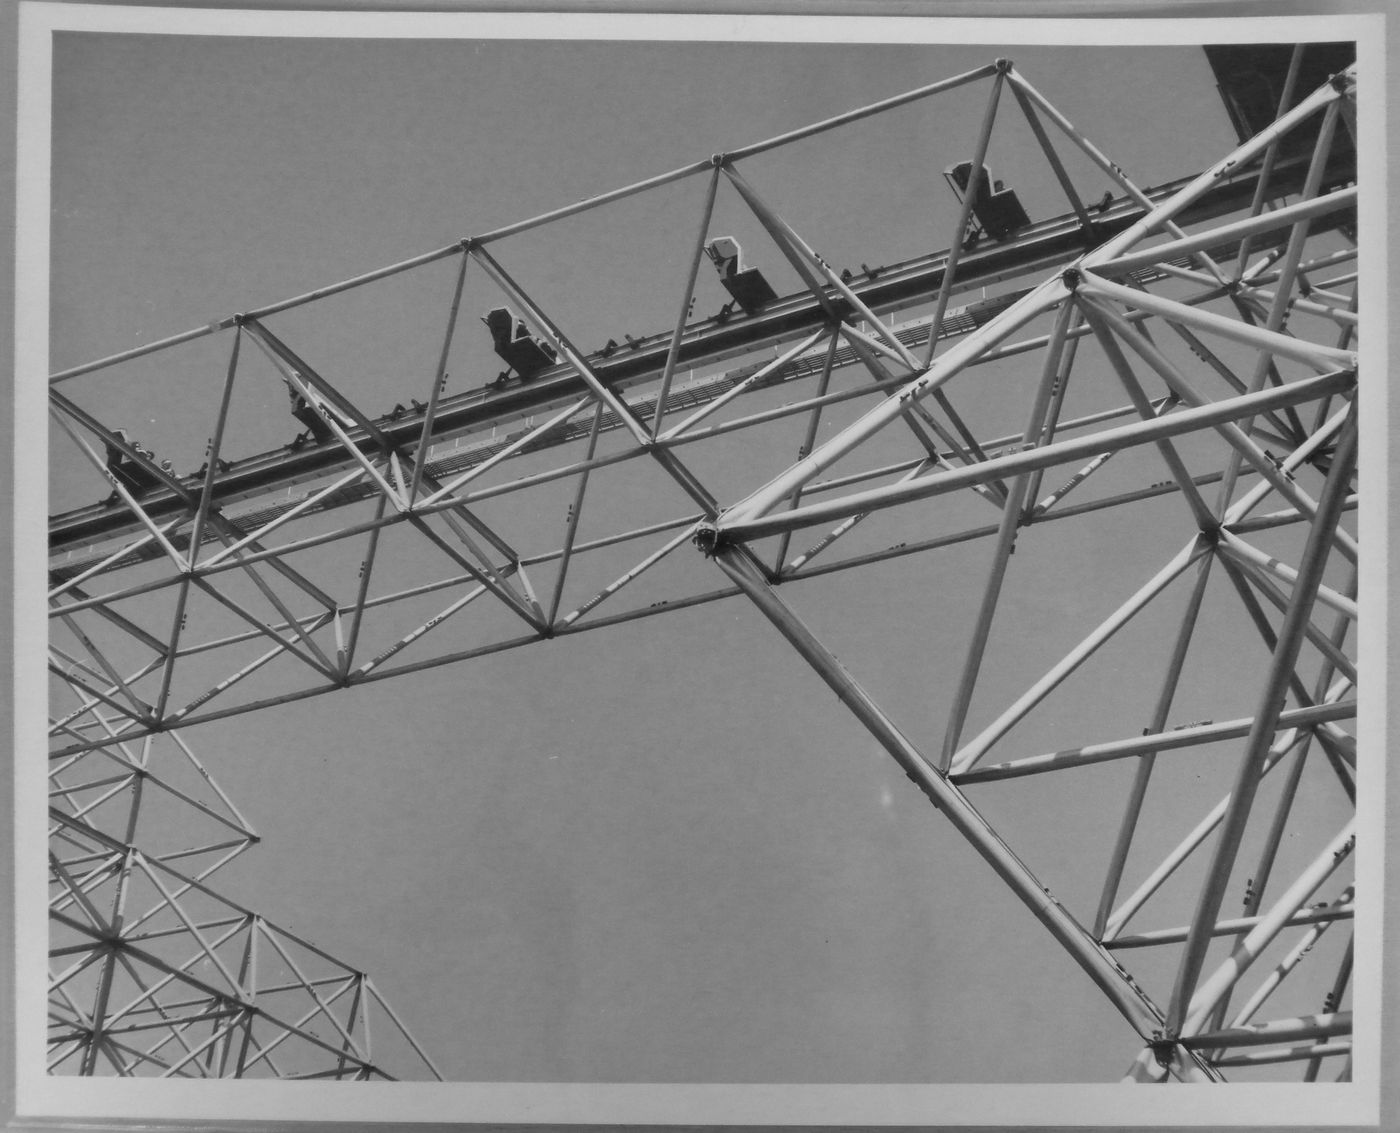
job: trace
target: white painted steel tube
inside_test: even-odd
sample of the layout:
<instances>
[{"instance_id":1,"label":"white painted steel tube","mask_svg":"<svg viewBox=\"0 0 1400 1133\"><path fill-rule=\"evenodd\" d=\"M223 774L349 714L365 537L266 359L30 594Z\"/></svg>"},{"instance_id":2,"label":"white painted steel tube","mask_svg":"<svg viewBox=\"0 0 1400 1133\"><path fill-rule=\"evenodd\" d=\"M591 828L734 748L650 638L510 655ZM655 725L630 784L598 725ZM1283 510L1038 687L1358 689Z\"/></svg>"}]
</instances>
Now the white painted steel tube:
<instances>
[{"instance_id":1,"label":"white painted steel tube","mask_svg":"<svg viewBox=\"0 0 1400 1133\"><path fill-rule=\"evenodd\" d=\"M1351 1034L1353 1013L1345 1011L1309 1015L1271 1021L1264 1023L1232 1027L1192 1036L1182 1041L1185 1045L1195 1049L1259 1045L1277 1042L1283 1043Z\"/></svg>"},{"instance_id":2,"label":"white painted steel tube","mask_svg":"<svg viewBox=\"0 0 1400 1133\"><path fill-rule=\"evenodd\" d=\"M1090 254L1085 261L1085 267L1116 258L1148 234L1160 228L1223 178L1227 177L1265 149L1275 138L1286 134L1329 103L1341 97L1341 93L1330 85L1324 85L1313 92L1290 111L1203 172L1165 202L1153 209L1135 224Z\"/></svg>"},{"instance_id":3,"label":"white painted steel tube","mask_svg":"<svg viewBox=\"0 0 1400 1133\"><path fill-rule=\"evenodd\" d=\"M1258 216L1212 228L1207 231L1133 251L1108 260L1095 259L1092 269L1096 275L1115 277L1168 260L1175 259L1189 252L1229 242L1243 237L1284 227L1301 219L1319 216L1355 206L1358 196L1358 187L1350 186L1326 195L1284 206Z\"/></svg>"},{"instance_id":4,"label":"white painted steel tube","mask_svg":"<svg viewBox=\"0 0 1400 1133\"><path fill-rule=\"evenodd\" d=\"M996 318L954 346L931 367L802 460L733 508L729 515L736 520L761 516L772 510L792 493L904 412L909 402L930 394L972 361L1038 315L1059 303L1069 293L1058 276L1038 286Z\"/></svg>"},{"instance_id":5,"label":"white painted steel tube","mask_svg":"<svg viewBox=\"0 0 1400 1133\"><path fill-rule=\"evenodd\" d=\"M1228 338L1249 346L1301 362L1323 372L1341 368L1353 368L1358 364L1355 352L1309 343L1285 334L1270 331L1172 300L1165 299L1146 291L1129 288L1086 270L1083 274L1082 288L1087 293L1156 314L1168 321L1177 322Z\"/></svg>"}]
</instances>

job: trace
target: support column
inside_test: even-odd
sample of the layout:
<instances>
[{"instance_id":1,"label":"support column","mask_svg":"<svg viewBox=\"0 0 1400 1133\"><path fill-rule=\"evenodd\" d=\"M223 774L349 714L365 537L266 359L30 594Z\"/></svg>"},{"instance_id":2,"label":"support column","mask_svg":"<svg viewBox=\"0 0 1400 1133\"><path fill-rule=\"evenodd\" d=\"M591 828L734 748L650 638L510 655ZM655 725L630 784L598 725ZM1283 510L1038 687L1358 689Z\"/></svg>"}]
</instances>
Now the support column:
<instances>
[{"instance_id":1,"label":"support column","mask_svg":"<svg viewBox=\"0 0 1400 1133\"><path fill-rule=\"evenodd\" d=\"M1271 744L1278 714L1283 708L1306 626L1351 476L1357 441L1356 417L1353 411L1339 438L1332 469L1320 497L1317 515L1303 552L1298 582L1278 634L1276 646L1251 732L1246 742L1220 836L1197 907L1172 996L1170 1021L1173 1032L1193 1017L1196 987L1208 946L1210 927L1215 923L1243 835L1264 760Z\"/></svg>"}]
</instances>

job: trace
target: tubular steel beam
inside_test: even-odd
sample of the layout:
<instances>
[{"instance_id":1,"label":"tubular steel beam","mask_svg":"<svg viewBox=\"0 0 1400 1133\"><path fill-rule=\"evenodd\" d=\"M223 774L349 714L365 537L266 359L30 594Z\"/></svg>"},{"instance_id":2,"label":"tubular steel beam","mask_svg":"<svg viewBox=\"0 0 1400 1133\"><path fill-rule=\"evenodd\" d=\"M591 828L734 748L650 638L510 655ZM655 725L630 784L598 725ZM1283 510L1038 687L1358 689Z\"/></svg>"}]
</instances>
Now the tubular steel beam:
<instances>
[{"instance_id":1,"label":"tubular steel beam","mask_svg":"<svg viewBox=\"0 0 1400 1133\"><path fill-rule=\"evenodd\" d=\"M1127 922L1140 910L1143 905L1220 824L1229 805L1230 795L1226 794L1113 912L1108 919L1102 938L1105 942L1110 944L1118 938ZM1288 751L1303 741L1303 734L1291 729L1276 740L1260 770L1261 778L1272 770Z\"/></svg>"},{"instance_id":2,"label":"tubular steel beam","mask_svg":"<svg viewBox=\"0 0 1400 1133\"><path fill-rule=\"evenodd\" d=\"M1171 223L1195 198L1205 192L1230 170L1241 166L1266 149L1273 139L1288 133L1299 124L1343 95L1331 84L1325 84L1307 97L1295 108L1200 174L1168 201L1156 207L1126 231L1114 237L1086 258L1085 266L1090 268L1099 262L1116 258L1143 238L1161 227L1174 227ZM1029 95L1046 106L1038 94L1023 83Z\"/></svg>"},{"instance_id":3,"label":"tubular steel beam","mask_svg":"<svg viewBox=\"0 0 1400 1133\"><path fill-rule=\"evenodd\" d=\"M1180 551L1126 601L1109 615L1009 707L952 756L950 764L954 775L965 774L1008 731L1193 563L1211 553L1211 543L1204 537L1197 537Z\"/></svg>"},{"instance_id":4,"label":"tubular steel beam","mask_svg":"<svg viewBox=\"0 0 1400 1133\"><path fill-rule=\"evenodd\" d=\"M952 285L964 247L966 233L973 206L987 174L985 160L1005 79L1005 68L1001 68L994 78L975 145L967 187L949 245L948 257L931 321L931 333L922 361L924 369L931 364L938 340L938 332L942 324L951 294Z\"/></svg>"},{"instance_id":5,"label":"tubular steel beam","mask_svg":"<svg viewBox=\"0 0 1400 1133\"><path fill-rule=\"evenodd\" d=\"M819 403L813 405L809 413L803 440L798 448L797 457L799 460L812 450L819 429L824 405ZM819 401L826 395L831 378L839 340L835 334L829 340L821 372L817 382L816 397ZM780 574L786 569L787 555L791 538L791 532L785 532L780 536L775 557L775 570ZM795 508L800 504L803 492L798 488L788 499L788 509Z\"/></svg>"},{"instance_id":6,"label":"tubular steel beam","mask_svg":"<svg viewBox=\"0 0 1400 1133\"><path fill-rule=\"evenodd\" d=\"M1178 322L1283 357L1302 362L1320 373L1341 368L1355 368L1357 361L1355 352L1315 344L1281 333L1254 326L1147 292L1126 287L1086 269L1083 274L1083 287L1088 294L1105 298L1158 315L1168 322Z\"/></svg>"},{"instance_id":7,"label":"tubular steel beam","mask_svg":"<svg viewBox=\"0 0 1400 1133\"><path fill-rule=\"evenodd\" d=\"M567 514L565 540L559 552L556 579L544 622L552 627L555 623L575 546L576 534L581 515L591 469L585 468L579 475L572 503ZM602 402L597 402L585 453L585 460L591 460L594 455L604 408Z\"/></svg>"},{"instance_id":8,"label":"tubular steel beam","mask_svg":"<svg viewBox=\"0 0 1400 1133\"><path fill-rule=\"evenodd\" d=\"M1317 504L1280 470L1277 463L1236 423L1237 418L1213 424L1217 432L1235 449L1241 452L1252 467L1280 494L1296 507L1311 516L1317 514ZM1100 306L1099 311L1121 340L1129 344L1187 405L1196 406L1206 402L1185 377L1147 338L1106 306ZM1355 563L1359 553L1352 538L1342 529L1334 526L1332 536L1342 554ZM1330 355L1355 374L1356 355L1333 351ZM1108 284L1110 293L1129 299L1143 293ZM1296 345L1298 340L1249 327L1243 328L1270 338L1282 338ZM1297 382L1271 388L1282 389L1297 387ZM1095 292L1100 291L1099 280L1092 285ZM1320 365L1320 355L1309 364ZM1251 420L1253 415L1245 415L1245 420Z\"/></svg>"},{"instance_id":9,"label":"tubular steel beam","mask_svg":"<svg viewBox=\"0 0 1400 1133\"><path fill-rule=\"evenodd\" d=\"M1264 552L1225 530L1222 534L1222 550L1230 554L1245 566L1257 566L1291 585L1296 585L1299 573L1297 569ZM1315 589L1316 601L1353 621L1360 617L1356 601L1341 594L1331 588L1319 583Z\"/></svg>"},{"instance_id":10,"label":"tubular steel beam","mask_svg":"<svg viewBox=\"0 0 1400 1133\"><path fill-rule=\"evenodd\" d=\"M1309 234L1309 218L1303 216L1291 226L1286 247L1279 261L1277 290L1269 307L1264 322L1264 329L1275 332L1282 331L1289 313L1299 266ZM1303 199L1314 199L1320 190L1332 144L1332 140L1342 102L1334 99L1325 109L1314 146L1313 157L1302 190ZM1259 388L1277 372L1272 352L1261 350L1257 355L1254 372L1249 385L1250 390ZM1238 451L1232 453L1220 491L1221 510L1228 506L1241 465L1241 456ZM1246 422L1243 427L1248 432L1252 432L1253 422ZM1241 296L1231 296L1238 301Z\"/></svg>"},{"instance_id":11,"label":"tubular steel beam","mask_svg":"<svg viewBox=\"0 0 1400 1133\"><path fill-rule=\"evenodd\" d=\"M1087 157L1135 200L1146 206L1150 198L1128 178L1120 166L1110 160L1056 108L1020 74L1013 72L1010 77L1015 88L1044 112ZM1125 243L1134 243L1147 231L1160 225L1176 236L1184 235L1172 218L1172 213L1162 213L1163 208L1175 206L1174 211L1179 211L1178 194L1173 194L1167 202L1154 208L1123 235ZM1195 257L1222 287L1227 283L1225 276L1206 252L1196 252ZM1193 188L1197 183L1193 182L1186 188Z\"/></svg>"},{"instance_id":12,"label":"tubular steel beam","mask_svg":"<svg viewBox=\"0 0 1400 1133\"><path fill-rule=\"evenodd\" d=\"M714 208L721 172L720 165L716 163L707 184L704 205L687 277L687 282L669 347L659 381L659 389L650 430L653 436L659 434L666 407L667 396L677 364L688 315L694 299L694 291Z\"/></svg>"},{"instance_id":13,"label":"tubular steel beam","mask_svg":"<svg viewBox=\"0 0 1400 1133\"><path fill-rule=\"evenodd\" d=\"M1257 913L1271 874L1279 848L1283 841L1288 820L1294 805L1310 745L1304 744L1301 749L1279 795L1272 823L1253 872L1254 887L1245 905L1245 913ZM1344 675L1352 684L1356 683L1355 665L1337 665L1330 654L1325 656L1313 686L1312 699L1316 704L1329 700L1329 686L1338 668L1350 669ZM1348 619L1337 617L1328 642L1339 651L1351 627ZM1353 568L1347 592L1355 596L1359 573Z\"/></svg>"},{"instance_id":14,"label":"tubular steel beam","mask_svg":"<svg viewBox=\"0 0 1400 1133\"><path fill-rule=\"evenodd\" d=\"M1309 1059L1316 1061L1326 1057L1346 1054L1351 1055L1352 1043L1347 1040L1286 1047L1275 1047L1218 1058L1213 1065L1229 1068L1240 1066L1252 1066ZM1337 1081L1347 1080L1344 1076Z\"/></svg>"},{"instance_id":15,"label":"tubular steel beam","mask_svg":"<svg viewBox=\"0 0 1400 1133\"><path fill-rule=\"evenodd\" d=\"M575 369L593 394L614 413L632 435L637 444L644 447L649 443L650 437L644 425L637 420L615 392L600 381L579 352L548 317L506 272L485 249L473 246L469 253L519 309L538 335L548 339L550 343Z\"/></svg>"},{"instance_id":16,"label":"tubular steel beam","mask_svg":"<svg viewBox=\"0 0 1400 1133\"><path fill-rule=\"evenodd\" d=\"M1200 1003L1208 1000L1211 1007L1223 990L1212 983L1208 994L1193 995L1208 943L1208 928L1216 921L1259 781L1259 772L1270 745L1279 711L1283 706L1314 599L1314 589L1322 575L1354 459L1357 432L1354 412L1339 438L1333 468L1324 487L1303 554L1299 577L1283 622L1253 724L1241 758L1221 832L1195 912L1192 929L1178 971L1169 1014L1169 1027L1174 1030L1188 1023L1188 1030L1200 1028Z\"/></svg>"},{"instance_id":17,"label":"tubular steel beam","mask_svg":"<svg viewBox=\"0 0 1400 1133\"><path fill-rule=\"evenodd\" d=\"M1187 938L1193 926L1183 925L1171 928L1151 930L1105 940L1105 946L1116 953L1121 950L1183 943ZM1354 904L1349 900L1300 910L1282 919L1277 928L1324 923L1353 919L1355 911ZM1258 928L1264 921L1259 915L1221 920L1208 928L1210 937L1238 936Z\"/></svg>"},{"instance_id":18,"label":"tubular steel beam","mask_svg":"<svg viewBox=\"0 0 1400 1133\"><path fill-rule=\"evenodd\" d=\"M1155 732L1128 739L1089 745L987 766L950 776L959 785L992 781L1035 774L1129 757L1136 757L1248 736L1254 722L1251 717ZM1284 711L1278 715L1276 726L1278 731L1298 727L1308 727L1322 722L1354 718L1357 708L1355 700L1323 703Z\"/></svg>"},{"instance_id":19,"label":"tubular steel beam","mask_svg":"<svg viewBox=\"0 0 1400 1133\"><path fill-rule=\"evenodd\" d=\"M1000 316L954 346L928 369L774 480L730 509L726 526L763 516L784 500L792 491L807 484L820 472L834 463L904 412L907 405L929 394L953 377L974 358L1008 337L1027 322L1061 302L1068 292L1063 282L1057 276L1041 284L1015 303ZM795 509L783 518L789 522L804 509Z\"/></svg>"},{"instance_id":20,"label":"tubular steel beam","mask_svg":"<svg viewBox=\"0 0 1400 1133\"><path fill-rule=\"evenodd\" d=\"M1188 1013L1179 1031L1183 1037L1200 1032L1218 1002L1238 981L1281 930L1295 918L1313 893L1351 853L1355 845L1355 819L1351 819L1311 864L1275 902L1268 913L1257 918L1257 922L1234 948L1228 958L1196 990L1190 1001Z\"/></svg>"},{"instance_id":21,"label":"tubular steel beam","mask_svg":"<svg viewBox=\"0 0 1400 1133\"><path fill-rule=\"evenodd\" d=\"M821 121L726 153L724 157L731 161L755 155L804 138L937 94L945 92L995 74L1002 68L1002 61L998 60L960 74Z\"/></svg>"},{"instance_id":22,"label":"tubular steel beam","mask_svg":"<svg viewBox=\"0 0 1400 1133\"><path fill-rule=\"evenodd\" d=\"M1095 261L1092 270L1100 277L1115 278L1166 261L1173 260L1189 252L1284 227L1303 219L1327 215L1340 210L1355 209L1358 198L1358 187L1349 186L1325 195L1296 202L1265 213L1171 241L1162 242L1106 260Z\"/></svg>"},{"instance_id":23,"label":"tubular steel beam","mask_svg":"<svg viewBox=\"0 0 1400 1133\"><path fill-rule=\"evenodd\" d=\"M1145 420L1155 418L1158 414L1134 373L1131 365L1100 314L1101 308L1093 302L1081 299L1079 305L1095 333L1101 349L1123 385L1138 412ZM1203 531L1214 531L1218 525L1215 517L1192 482L1191 475L1175 447L1169 440L1161 439L1154 443L1173 478L1178 485L1199 529Z\"/></svg>"},{"instance_id":24,"label":"tubular steel beam","mask_svg":"<svg viewBox=\"0 0 1400 1133\"><path fill-rule=\"evenodd\" d=\"M1275 114L1275 119L1286 113L1293 100L1306 46L1300 43L1294 46L1290 61L1280 92ZM1263 208L1273 168L1278 156L1281 138L1275 137L1270 142L1263 156L1260 175L1253 200L1249 209L1251 215L1258 215ZM1240 243L1234 271L1236 277L1243 275L1247 266L1251 240L1247 238Z\"/></svg>"},{"instance_id":25,"label":"tubular steel beam","mask_svg":"<svg viewBox=\"0 0 1400 1133\"><path fill-rule=\"evenodd\" d=\"M858 296L773 208L766 204L731 164L722 170L833 323L843 323L842 300L880 336L911 371L919 370L919 362ZM878 379L884 376L866 345L858 339L848 336L853 350ZM836 292L835 296L828 294L828 288Z\"/></svg>"},{"instance_id":26,"label":"tubular steel beam","mask_svg":"<svg viewBox=\"0 0 1400 1133\"><path fill-rule=\"evenodd\" d=\"M446 377L446 369L454 336L469 260L464 251L460 257L442 345L423 417L422 429L415 452L411 484L406 495L407 501L411 504L416 500L426 465L433 432L433 425Z\"/></svg>"},{"instance_id":27,"label":"tubular steel beam","mask_svg":"<svg viewBox=\"0 0 1400 1133\"><path fill-rule=\"evenodd\" d=\"M981 605L969 644L958 688L948 715L939 766L946 773L957 748L989 636L1004 577L1020 526L1030 518L1025 503L1034 473L1024 473L1014 480L1006 501ZM1064 304L1059 311L1047 350L1028 422L1021 438L1022 448L1032 445L1043 433L1066 344L1066 334L1077 313L1071 304Z\"/></svg>"},{"instance_id":28,"label":"tubular steel beam","mask_svg":"<svg viewBox=\"0 0 1400 1133\"><path fill-rule=\"evenodd\" d=\"M1190 1036L1182 1040L1183 1045L1193 1049L1262 1045L1275 1042L1287 1043L1305 1039L1325 1038L1341 1035L1350 1035L1352 1026L1351 1011L1304 1016L1288 1019L1273 1020L1265 1023L1232 1027Z\"/></svg>"},{"instance_id":29,"label":"tubular steel beam","mask_svg":"<svg viewBox=\"0 0 1400 1133\"><path fill-rule=\"evenodd\" d=\"M1117 893L1155 765L1156 749L1149 749L1140 756L1108 867L1093 925L1093 935L1101 941ZM1165 726L1172 705L1176 697L1186 659L1195 631L1214 559L1208 556L1201 560L1195 581L1183 612L1147 731L1160 733Z\"/></svg>"},{"instance_id":30,"label":"tubular steel beam","mask_svg":"<svg viewBox=\"0 0 1400 1133\"><path fill-rule=\"evenodd\" d=\"M1321 936L1335 921L1321 921L1304 933L1255 992L1238 1011L1230 1027L1240 1027L1245 1026L1272 993L1311 950ZM1334 909L1351 902L1355 887L1348 887L1337 900L1328 907Z\"/></svg>"}]
</instances>

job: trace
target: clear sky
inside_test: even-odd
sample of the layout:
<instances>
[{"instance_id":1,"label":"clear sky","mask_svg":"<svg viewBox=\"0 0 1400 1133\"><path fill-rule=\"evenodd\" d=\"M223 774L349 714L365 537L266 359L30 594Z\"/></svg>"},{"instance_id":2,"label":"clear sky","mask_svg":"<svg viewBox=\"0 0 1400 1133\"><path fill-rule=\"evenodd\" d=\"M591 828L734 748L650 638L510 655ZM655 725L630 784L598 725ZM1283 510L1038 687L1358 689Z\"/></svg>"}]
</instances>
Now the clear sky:
<instances>
[{"instance_id":1,"label":"clear sky","mask_svg":"<svg viewBox=\"0 0 1400 1133\"><path fill-rule=\"evenodd\" d=\"M1126 1023L764 621L736 599L192 729L187 737L265 841L216 877L219 887L368 972L450 1078L469 1080L690 1081L1101 1081L1119 1076L1135 1051ZM206 40L65 33L55 46L52 366L58 369L261 305L1006 56L1142 186L1198 170L1234 142L1200 49ZM987 89L979 85L741 165L746 177L835 265L877 265L945 247L956 211L940 170L970 156ZM783 593L924 750L935 753L990 548L977 544L803 584ZM671 328L703 187L694 179L636 202L499 244L499 259L583 347ZM1189 535L1176 504L1036 529L1034 566L1019 551L971 725L986 720L1154 571ZM443 265L270 324L377 413L427 389L452 281ZM1091 918L1131 767L1110 764L1067 783L1030 780L973 797L1069 908ZM1070 697L1017 732L1007 757L1139 733L1155 694L1180 602L1135 621L1119 650L1078 675ZM84 403L191 471L201 460L223 349L207 343L80 384ZM1214 595L1203 630L1204 674L1183 692L1182 720L1250 715L1255 694L1219 678L1264 656L1234 644L1225 595ZM1067 209L1009 98L988 158L1037 220ZM793 459L792 430L773 448L730 446L696 464L736 499ZM484 280L468 289L448 391L479 386L499 369L477 317L492 301ZM291 439L283 392L272 382L240 406L244 455ZM1221 792L1189 769L1145 826L1170 844ZM1005 403L1018 429L1034 366L994 368L965 404L988 420ZM784 292L796 286L732 193L718 205L713 233L733 231ZM544 510L497 513L532 550L558 545L564 510L554 495ZM106 492L66 471L54 466L55 508L90 502ZM614 499L644 509L646 484L617 472ZM705 274L696 311L708 314L724 297ZM1186 905L1169 897L1155 928L1182 922ZM1125 483L1165 475L1123 459ZM974 500L945 505L969 516L992 514ZM888 517L869 545L902 538ZM678 571L712 570L690 552Z\"/></svg>"}]
</instances>

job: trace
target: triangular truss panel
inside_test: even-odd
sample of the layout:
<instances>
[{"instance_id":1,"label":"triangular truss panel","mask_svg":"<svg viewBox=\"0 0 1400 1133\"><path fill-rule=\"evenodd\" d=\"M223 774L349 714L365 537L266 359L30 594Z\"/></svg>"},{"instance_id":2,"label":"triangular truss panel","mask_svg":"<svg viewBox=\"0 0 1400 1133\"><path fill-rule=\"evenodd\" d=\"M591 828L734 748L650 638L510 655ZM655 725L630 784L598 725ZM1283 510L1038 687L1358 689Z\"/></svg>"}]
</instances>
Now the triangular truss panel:
<instances>
[{"instance_id":1,"label":"triangular truss panel","mask_svg":"<svg viewBox=\"0 0 1400 1133\"><path fill-rule=\"evenodd\" d=\"M1127 1078L1218 1082L1284 1070L1307 1081L1349 1075L1356 793L1358 411L1354 66L1296 91L1298 48L1287 97L1268 115L1231 103L1242 143L1205 170L1151 188L1134 179L1007 59L947 80L212 326L200 352L205 467L178 468L81 390L136 366L129 354L53 376L54 442L109 495L52 517L52 1067L57 1073L368 1078L437 1072L364 975L210 889L204 880L258 837L183 739L187 725L289 705L405 674L609 628L717 602L773 629L856 723L936 810L1122 1018ZM869 146L922 138L938 99L958 100L944 176L952 195L923 218L937 252L879 264L821 246L818 214L784 202L784 176L864 149L847 135L884 111L904 125ZM881 618L920 628L923 656L891 657ZM610 245L601 206L636 215L636 242ZM415 356L391 358L376 329L402 315ZM1060 195L1021 201L1014 180L1033 164ZM844 178L834 207L859 213L859 186ZM335 319L362 345L346 363Z\"/></svg>"}]
</instances>

